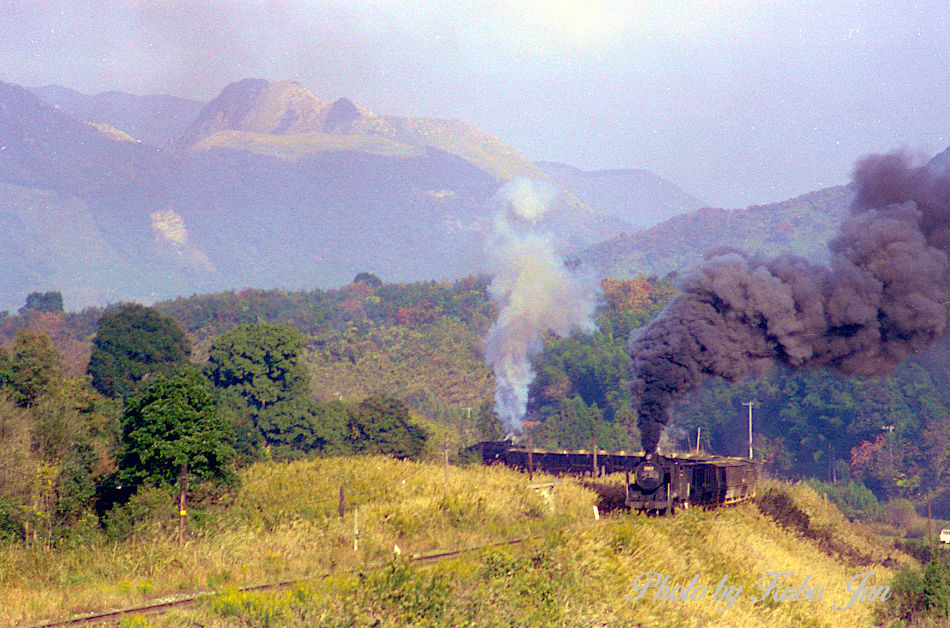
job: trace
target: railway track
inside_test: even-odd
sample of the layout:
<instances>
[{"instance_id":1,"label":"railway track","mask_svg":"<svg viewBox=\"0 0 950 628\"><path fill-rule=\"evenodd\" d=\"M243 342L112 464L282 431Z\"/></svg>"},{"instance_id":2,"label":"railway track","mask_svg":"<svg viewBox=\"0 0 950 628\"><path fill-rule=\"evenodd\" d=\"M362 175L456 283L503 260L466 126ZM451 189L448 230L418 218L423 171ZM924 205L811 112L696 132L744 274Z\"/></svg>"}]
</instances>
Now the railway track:
<instances>
[{"instance_id":1,"label":"railway track","mask_svg":"<svg viewBox=\"0 0 950 628\"><path fill-rule=\"evenodd\" d=\"M593 451L549 451L513 448L507 441L497 442L486 441L473 447L487 464L499 462L531 472L535 470L557 473L581 474L590 472L592 476L610 472L638 472L643 459L643 454L610 453ZM65 626L86 626L111 624L131 615L160 615L176 609L191 607L200 601L219 595L215 590L197 592L174 599L159 600L149 604L79 616L45 623L33 624L28 628L51 628ZM535 535L455 550L410 556L409 560L416 563L429 563L471 552L498 546L515 545L544 535ZM715 471L725 467L743 469L738 464L751 465L751 461L688 455L667 459L680 466L711 468ZM329 572L278 582L241 587L238 592L254 592L275 591L301 583L329 577ZM719 490L728 484L726 473L712 474L716 490L714 497L722 493L723 500L712 499L708 503L719 505L739 500L727 490ZM661 505L667 505L667 512L672 512L674 495L671 488ZM698 490L704 488L704 484L695 482L696 473L685 474L681 471L676 478L692 479ZM601 521L593 524L566 526L555 530L562 530L581 527L588 528L608 523ZM742 492L741 501L754 496L754 490ZM386 563L365 565L362 569L379 569ZM629 492L626 498L627 507L633 503ZM705 501L698 500L696 505L707 505ZM742 476L742 486L746 486L746 478ZM754 467L751 475L754 487ZM664 471L668 477L676 474ZM655 501L656 495L651 494L650 499ZM690 497L687 489L683 494Z\"/></svg>"},{"instance_id":2,"label":"railway track","mask_svg":"<svg viewBox=\"0 0 950 628\"><path fill-rule=\"evenodd\" d=\"M95 626L108 625L118 623L125 617L136 615L161 615L173 610L192 607L200 601L218 595L217 591L210 590L193 593L173 600L159 601L143 605L76 616L56 621L32 624L27 628L41 628ZM428 564L467 553L495 547L519 545L527 541L543 538L544 534L537 534L514 539L453 550L417 555L410 555L407 559L414 563ZM239 592L255 592L278 591L298 584L330 577L330 573L323 573L277 582L246 586L238 589ZM590 528L607 523L606 520L594 524L566 526L555 530ZM361 568L371 570L381 568L387 563L377 562Z\"/></svg>"}]
</instances>

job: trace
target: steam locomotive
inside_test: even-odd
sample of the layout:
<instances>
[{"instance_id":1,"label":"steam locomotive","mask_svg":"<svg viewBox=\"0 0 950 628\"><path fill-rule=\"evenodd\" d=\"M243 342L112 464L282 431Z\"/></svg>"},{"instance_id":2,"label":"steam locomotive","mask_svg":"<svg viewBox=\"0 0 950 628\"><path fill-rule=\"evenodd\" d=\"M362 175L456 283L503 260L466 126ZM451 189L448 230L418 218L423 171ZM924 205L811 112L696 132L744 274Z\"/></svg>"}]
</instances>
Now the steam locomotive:
<instances>
[{"instance_id":1,"label":"steam locomotive","mask_svg":"<svg viewBox=\"0 0 950 628\"><path fill-rule=\"evenodd\" d=\"M714 507L743 501L754 497L757 474L754 463L749 459L707 455L695 453L670 455L619 452L613 453L590 451L552 451L521 447L510 441L485 441L471 447L485 464L502 464L529 472L538 471L554 474L600 474L624 472L627 478L625 502L628 508L662 514L672 514L676 509L695 506Z\"/></svg>"},{"instance_id":2,"label":"steam locomotive","mask_svg":"<svg viewBox=\"0 0 950 628\"><path fill-rule=\"evenodd\" d=\"M674 456L651 455L644 455L634 468L634 482L628 485L626 504L631 508L672 514L676 508L693 506L716 507L754 498L757 475L754 463L749 459L693 454Z\"/></svg>"}]
</instances>

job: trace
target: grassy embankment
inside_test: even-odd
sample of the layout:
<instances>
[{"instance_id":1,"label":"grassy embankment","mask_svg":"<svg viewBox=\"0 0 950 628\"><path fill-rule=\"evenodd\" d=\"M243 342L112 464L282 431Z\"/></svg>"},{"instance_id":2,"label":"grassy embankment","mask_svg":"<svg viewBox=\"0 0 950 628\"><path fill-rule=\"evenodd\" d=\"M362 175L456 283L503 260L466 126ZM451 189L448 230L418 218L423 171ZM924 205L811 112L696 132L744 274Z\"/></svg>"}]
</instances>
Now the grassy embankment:
<instances>
[{"instance_id":1,"label":"grassy embankment","mask_svg":"<svg viewBox=\"0 0 950 628\"><path fill-rule=\"evenodd\" d=\"M839 614L831 608L848 604L847 582L859 573L871 571L871 584L889 584L895 566L911 562L859 526L853 525L806 486L765 482L759 493L772 489L765 508L792 526L786 529L752 503L715 511L689 510L669 519L612 513L595 523L592 507L600 498L585 480L562 479L551 507L542 495L528 487L528 476L500 468L452 468L446 492L442 466L375 457L260 464L244 470L242 487L223 497L207 498L190 510L190 539L182 549L173 542L176 512L169 493L148 493L137 499L140 510L150 505L150 514L126 541L110 541L91 533L85 541L52 550L5 549L0 560L0 624L27 624L93 610L134 605L187 592L212 589L220 592L194 608L158 618L125 620L126 625L204 626L319 625L454 625L860 626L872 623L875 604L860 601ZM771 571L794 572L783 584L821 586L824 592L818 601L751 601L764 593L757 585ZM706 586L702 599L679 601L654 599L655 588L636 600L634 583L651 570L669 577L669 585L688 585L695 575L694 597ZM522 544L491 546L425 567L404 560L411 554L473 546L530 535L541 535ZM314 576L290 588L272 593L241 593L240 586ZM712 598L723 577L743 591L729 608ZM340 482L346 482L347 512L342 523L338 516ZM353 507L359 507L360 548L353 551ZM403 553L394 559L395 544Z\"/></svg>"}]
</instances>

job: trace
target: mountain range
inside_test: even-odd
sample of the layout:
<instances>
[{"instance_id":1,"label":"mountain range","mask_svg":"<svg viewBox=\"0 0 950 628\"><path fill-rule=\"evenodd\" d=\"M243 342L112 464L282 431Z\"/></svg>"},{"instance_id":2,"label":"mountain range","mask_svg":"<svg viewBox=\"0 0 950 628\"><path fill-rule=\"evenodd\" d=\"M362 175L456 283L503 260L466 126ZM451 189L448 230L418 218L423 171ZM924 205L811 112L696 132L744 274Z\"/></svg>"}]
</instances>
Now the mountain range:
<instances>
[{"instance_id":1,"label":"mountain range","mask_svg":"<svg viewBox=\"0 0 950 628\"><path fill-rule=\"evenodd\" d=\"M703 201L688 194L674 184L647 170L641 169L622 169L585 171L566 164L555 162L537 162L538 166L558 184L592 207L625 221L638 230L647 229L675 216L707 207Z\"/></svg>"},{"instance_id":2,"label":"mountain range","mask_svg":"<svg viewBox=\"0 0 950 628\"><path fill-rule=\"evenodd\" d=\"M663 273L695 263L706 245L742 239L776 249L803 249L825 240L847 204L847 190L832 188L781 204L745 210L702 209L703 202L646 170L583 171L558 162L532 162L502 141L462 121L384 116L344 98L325 103L297 82L247 79L229 85L208 103L164 96L135 96L114 92L90 96L54 85L31 90L0 82L0 260L7 271L0 276L0 308L16 308L31 291L60 290L69 309L121 300L151 301L173 296L246 287L326 288L347 283L359 272L372 272L386 281L444 279L475 273L484 269L483 244L491 227L495 191L516 176L557 184L563 189L542 225L565 254L588 262L604 274Z\"/></svg>"},{"instance_id":3,"label":"mountain range","mask_svg":"<svg viewBox=\"0 0 950 628\"><path fill-rule=\"evenodd\" d=\"M832 237L846 214L855 195L848 186L836 186L809 193L784 202L733 210L705 208L675 216L649 229L621 235L589 247L579 255L581 260L596 269L599 275L621 278L643 275L663 276L673 273L681 273L700 264L708 252L724 247L733 247L771 257L781 253L796 254L822 263L828 259L827 241Z\"/></svg>"}]
</instances>

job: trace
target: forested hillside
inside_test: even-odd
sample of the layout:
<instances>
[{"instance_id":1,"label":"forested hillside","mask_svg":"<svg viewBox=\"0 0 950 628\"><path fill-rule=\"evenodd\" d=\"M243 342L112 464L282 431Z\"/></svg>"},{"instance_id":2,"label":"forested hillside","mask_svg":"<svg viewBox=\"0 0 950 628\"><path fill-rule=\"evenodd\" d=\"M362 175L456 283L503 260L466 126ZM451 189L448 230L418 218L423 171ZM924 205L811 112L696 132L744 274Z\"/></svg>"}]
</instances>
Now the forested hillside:
<instances>
[{"instance_id":1,"label":"forested hillside","mask_svg":"<svg viewBox=\"0 0 950 628\"><path fill-rule=\"evenodd\" d=\"M836 232L853 198L853 193L848 187L840 186L817 191L783 202L740 209L705 208L676 216L650 229L621 235L590 247L581 254L580 258L597 269L602 276L630 278L640 274L663 276L671 272L684 273L700 264L707 252L724 247L734 247L770 258L782 253L793 253L819 262L827 258L827 242Z\"/></svg>"},{"instance_id":2,"label":"forested hillside","mask_svg":"<svg viewBox=\"0 0 950 628\"><path fill-rule=\"evenodd\" d=\"M240 504L258 472L266 473L267 501L250 505L255 523L236 544L244 549L262 540L288 515L295 535L299 521L288 506L294 483L274 480L274 470L314 468L323 457L338 476L321 475L320 509L370 503L359 488L367 476L345 475L365 462L379 470L383 463L365 453L414 460L440 458L446 439L452 452L478 440L503 436L492 410L493 378L482 356L482 338L496 314L483 277L444 283L387 284L363 272L341 290L228 292L178 299L147 307L130 303L66 314L59 292L32 293L17 315L0 318L0 543L11 549L9 573L21 573L20 562L39 556L72 556L76 549L162 546L173 552L171 500L182 477L187 485L188 519L196 546L230 542L215 522L243 514ZM793 490L827 510L830 499L848 516L870 521L880 530L923 540L927 535L926 504L938 518L950 518L950 404L945 342L878 381L848 379L816 371L770 372L730 386L714 380L677 408L663 450L691 448L693 431L701 427L700 447L714 453L744 454L745 402L754 401L755 456L767 473L807 480L827 501L799 484ZM677 290L669 282L643 278L603 282L597 332L560 339L549 337L537 358L524 429L537 447L635 449L640 445L626 381L629 375L628 337L656 316ZM755 511L742 512L741 520L774 521L802 535L781 531L781 538L815 538L839 552L854 552L829 532L845 525L838 511L833 528L814 520L770 483ZM937 612L947 597L926 598L948 578L936 560L922 570L905 570L893 581L896 601L885 611L898 617ZM378 517L386 545L411 546L416 515L388 508ZM468 509L449 494L428 510L458 526ZM182 585L183 590L234 580L229 572L213 573ZM485 524L478 514L479 534L498 531L493 521ZM374 482L372 495L388 495L406 483L389 490ZM537 504L522 501L521 512L539 513ZM273 576L269 553L259 569ZM828 558L836 566L851 553ZM471 512L484 513L481 497ZM88 602L67 609L97 607Z\"/></svg>"},{"instance_id":3,"label":"forested hillside","mask_svg":"<svg viewBox=\"0 0 950 628\"><path fill-rule=\"evenodd\" d=\"M482 340L496 313L482 277L442 283L387 284L364 272L343 289L292 292L249 290L196 296L158 303L153 310L182 327L188 339L190 363L205 371L220 362L214 348L248 342L262 325L296 330L300 364L299 381L269 401L242 393L225 377L216 384L223 392L219 410L232 418L244 456L267 444L282 456L340 451L347 414L346 406L379 395L405 403L414 420L459 445L502 435L492 411L493 377L483 358ZM890 376L875 380L842 377L822 371L775 371L732 385L714 379L678 407L664 447L673 450L693 447L700 427L700 447L715 453L742 455L747 452L747 402L753 401L755 455L772 473L797 478L811 477L872 490L876 498L931 499L935 512L949 515L950 437L949 344L945 342L904 364ZM535 362L526 425L539 447L588 448L629 449L639 446L626 383L628 372L627 337L650 320L676 291L670 283L644 278L604 282L596 333L548 340ZM109 407L82 383L102 316L122 310L116 306L64 314L61 300L37 293L18 315L5 317L0 324L12 362L29 359L35 345L62 366L52 381L73 382L93 407ZM107 413L93 423L104 425L117 419ZM10 400L27 399L14 387ZM35 414L44 405L34 403L26 412Z\"/></svg>"}]
</instances>

